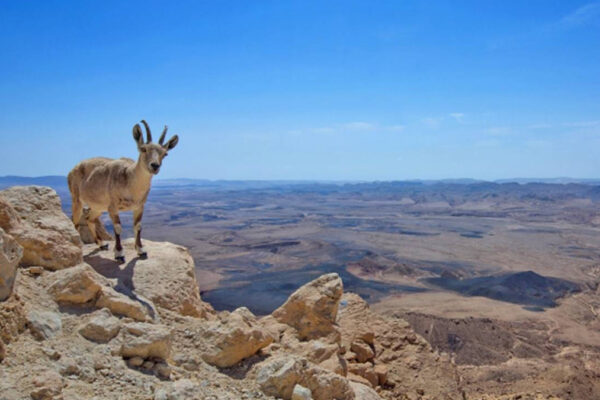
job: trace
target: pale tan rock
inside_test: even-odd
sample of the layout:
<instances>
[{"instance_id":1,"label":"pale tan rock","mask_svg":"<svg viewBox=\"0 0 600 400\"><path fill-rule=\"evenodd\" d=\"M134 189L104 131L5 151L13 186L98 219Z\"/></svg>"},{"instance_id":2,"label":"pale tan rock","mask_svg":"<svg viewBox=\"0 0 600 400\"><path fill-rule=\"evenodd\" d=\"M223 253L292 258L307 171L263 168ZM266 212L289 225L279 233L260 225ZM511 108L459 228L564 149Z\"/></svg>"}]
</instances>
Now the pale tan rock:
<instances>
[{"instance_id":1,"label":"pale tan rock","mask_svg":"<svg viewBox=\"0 0 600 400\"><path fill-rule=\"evenodd\" d=\"M110 281L103 276L97 273L90 265L83 263L74 267L55 272L48 278L48 291L58 303L83 304L88 303L99 308L108 308L113 314L132 318L138 321L146 321L151 319L147 308L141 303L128 297L112 288Z\"/></svg>"},{"instance_id":2,"label":"pale tan rock","mask_svg":"<svg viewBox=\"0 0 600 400\"><path fill-rule=\"evenodd\" d=\"M387 366L382 364L379 364L374 366L374 371L377 375L378 379L378 384L381 385L385 385L387 381L387 378L389 370Z\"/></svg>"},{"instance_id":3,"label":"pale tan rock","mask_svg":"<svg viewBox=\"0 0 600 400\"><path fill-rule=\"evenodd\" d=\"M350 382L350 385L354 393L355 399L366 400L381 400L381 397L372 389L366 385L360 383L354 382Z\"/></svg>"},{"instance_id":4,"label":"pale tan rock","mask_svg":"<svg viewBox=\"0 0 600 400\"><path fill-rule=\"evenodd\" d=\"M136 356L135 357L131 357L127 362L127 364L131 367L139 367L143 365L144 364L144 360L142 357Z\"/></svg>"},{"instance_id":5,"label":"pale tan rock","mask_svg":"<svg viewBox=\"0 0 600 400\"><path fill-rule=\"evenodd\" d=\"M304 387L298 384L297 383L294 387L292 394L291 400L312 400L312 394L310 390L310 389Z\"/></svg>"},{"instance_id":6,"label":"pale tan rock","mask_svg":"<svg viewBox=\"0 0 600 400\"><path fill-rule=\"evenodd\" d=\"M95 303L98 308L108 308L113 314L121 316L129 317L137 321L148 321L152 319L149 314L147 308L139 302L134 300L123 294L118 292L111 287L102 287L99 295Z\"/></svg>"},{"instance_id":7,"label":"pale tan rock","mask_svg":"<svg viewBox=\"0 0 600 400\"><path fill-rule=\"evenodd\" d=\"M48 291L54 298L56 302L63 303L82 304L90 301L94 301L102 288L110 285L109 281L98 273L88 264L83 263L74 267L55 272L49 279Z\"/></svg>"},{"instance_id":8,"label":"pale tan rock","mask_svg":"<svg viewBox=\"0 0 600 400\"><path fill-rule=\"evenodd\" d=\"M0 203L0 208L6 208L7 203L15 211L5 210L1 212L0 222L5 225L0 226L12 236L24 249L20 265L25 266L42 266L51 270L57 270L76 265L82 262L81 240L70 219L62 212L60 199L55 191L51 188L38 186L17 186L0 191L0 196L5 200ZM16 213L18 220L13 219Z\"/></svg>"},{"instance_id":9,"label":"pale tan rock","mask_svg":"<svg viewBox=\"0 0 600 400\"><path fill-rule=\"evenodd\" d=\"M371 385L369 381L365 378L359 375L357 375L351 372L348 372L347 377L348 380L352 382L355 382L360 383L369 387L371 387Z\"/></svg>"},{"instance_id":10,"label":"pale tan rock","mask_svg":"<svg viewBox=\"0 0 600 400\"><path fill-rule=\"evenodd\" d=\"M368 363L349 363L348 366L348 372L362 377L366 379L371 387L375 387L379 384L379 379L377 374L374 369L372 364Z\"/></svg>"},{"instance_id":11,"label":"pale tan rock","mask_svg":"<svg viewBox=\"0 0 600 400\"><path fill-rule=\"evenodd\" d=\"M27 315L27 323L32 334L37 340L45 340L50 339L60 334L62 330L62 323L60 315L54 312L38 310L31 310Z\"/></svg>"},{"instance_id":12,"label":"pale tan rock","mask_svg":"<svg viewBox=\"0 0 600 400\"><path fill-rule=\"evenodd\" d=\"M123 341L119 354L125 358L138 357L145 359L152 357L163 359L168 359L171 350L172 334L171 329L163 325L137 322L133 323L125 324L121 331Z\"/></svg>"},{"instance_id":13,"label":"pale tan rock","mask_svg":"<svg viewBox=\"0 0 600 400\"><path fill-rule=\"evenodd\" d=\"M6 232L10 232L12 230L17 229L22 227L21 220L18 213L14 209L8 201L2 197L2 191L0 191L0 228L4 229Z\"/></svg>"},{"instance_id":14,"label":"pale tan rock","mask_svg":"<svg viewBox=\"0 0 600 400\"><path fill-rule=\"evenodd\" d=\"M363 342L365 347L368 343L364 339L370 340L364 333L373 332L373 343L371 348L375 353L372 361L375 366L373 370L377 375L378 389L386 399L404 398L408 392L415 398L416 390L425 386L428 388L427 398L436 399L463 399L460 383L456 378L459 373L455 365L436 354L420 336L416 335L408 323L401 318L384 317L371 311L368 304L356 294L344 293L337 320L342 336L342 345L349 350L353 342ZM351 380L356 380L371 385L366 379L349 371L347 377ZM348 368L352 370L352 364L357 361L348 352L344 355L349 359Z\"/></svg>"},{"instance_id":15,"label":"pale tan rock","mask_svg":"<svg viewBox=\"0 0 600 400\"><path fill-rule=\"evenodd\" d=\"M309 368L307 360L291 356L279 356L270 359L258 365L255 370L257 382L265 394L278 397L286 400L290 400L295 386L303 380L303 375Z\"/></svg>"},{"instance_id":16,"label":"pale tan rock","mask_svg":"<svg viewBox=\"0 0 600 400\"><path fill-rule=\"evenodd\" d=\"M292 398L294 387L298 384L311 390L313 400L351 400L356 398L348 380L339 375L314 365L304 358L287 355L281 355L269 359L257 365L253 371L257 382L265 394L282 398L288 400Z\"/></svg>"},{"instance_id":17,"label":"pale tan rock","mask_svg":"<svg viewBox=\"0 0 600 400\"><path fill-rule=\"evenodd\" d=\"M280 322L294 327L298 332L300 339L314 339L334 334L338 334L335 324L339 302L343 292L343 286L342 281L336 272L322 276L303 286L293 293L283 305L272 313L272 316Z\"/></svg>"},{"instance_id":18,"label":"pale tan rock","mask_svg":"<svg viewBox=\"0 0 600 400\"><path fill-rule=\"evenodd\" d=\"M220 367L228 367L236 364L243 359L255 354L261 349L273 342L273 337L259 327L256 318L247 308L243 307L237 309L221 320L217 321L209 321L205 336L209 344L208 348L202 355L203 359L208 363Z\"/></svg>"},{"instance_id":19,"label":"pale tan rock","mask_svg":"<svg viewBox=\"0 0 600 400\"><path fill-rule=\"evenodd\" d=\"M171 375L172 371L171 367L166 363L164 362L157 362L154 367L156 374L160 377L167 379L169 379Z\"/></svg>"},{"instance_id":20,"label":"pale tan rock","mask_svg":"<svg viewBox=\"0 0 600 400\"><path fill-rule=\"evenodd\" d=\"M164 385L156 390L154 397L154 400L204 400L205 398L202 394L201 386L189 379L181 379L174 382Z\"/></svg>"},{"instance_id":21,"label":"pale tan rock","mask_svg":"<svg viewBox=\"0 0 600 400\"><path fill-rule=\"evenodd\" d=\"M37 400L49 400L53 399L61 393L64 385L64 381L61 375L57 372L53 370L45 370L36 374L32 381L34 388L30 394L32 399Z\"/></svg>"},{"instance_id":22,"label":"pale tan rock","mask_svg":"<svg viewBox=\"0 0 600 400\"><path fill-rule=\"evenodd\" d=\"M368 343L364 342L365 341L359 339L352 342L350 346L351 351L355 353L359 363L363 363L373 359L375 355L375 353Z\"/></svg>"},{"instance_id":23,"label":"pale tan rock","mask_svg":"<svg viewBox=\"0 0 600 400\"><path fill-rule=\"evenodd\" d=\"M147 259L138 258L133 239L123 241L123 245L126 262L122 268L115 269L113 250L97 252L96 246L88 245L84 246L84 253L91 256L86 258L97 271L110 271L111 277L124 282L130 282L129 289L139 296L149 300L156 306L184 315L211 319L215 319L215 313L211 306L201 300L196 279L194 262L186 248L165 242L155 242L148 240L144 240L144 246L148 253Z\"/></svg>"},{"instance_id":24,"label":"pale tan rock","mask_svg":"<svg viewBox=\"0 0 600 400\"><path fill-rule=\"evenodd\" d=\"M105 343L111 340L117 335L121 327L119 319L113 316L109 309L102 309L92 314L91 318L88 321L81 325L78 331L86 339L100 343Z\"/></svg>"},{"instance_id":25,"label":"pale tan rock","mask_svg":"<svg viewBox=\"0 0 600 400\"><path fill-rule=\"evenodd\" d=\"M24 331L27 322L24 304L20 298L16 295L13 295L5 301L0 303L0 362L5 358L5 345L17 339L20 333Z\"/></svg>"},{"instance_id":26,"label":"pale tan rock","mask_svg":"<svg viewBox=\"0 0 600 400\"><path fill-rule=\"evenodd\" d=\"M12 236L8 234L0 227L0 301L6 300L12 292L15 279L17 272L17 267L23 255L23 249L15 240Z\"/></svg>"}]
</instances>

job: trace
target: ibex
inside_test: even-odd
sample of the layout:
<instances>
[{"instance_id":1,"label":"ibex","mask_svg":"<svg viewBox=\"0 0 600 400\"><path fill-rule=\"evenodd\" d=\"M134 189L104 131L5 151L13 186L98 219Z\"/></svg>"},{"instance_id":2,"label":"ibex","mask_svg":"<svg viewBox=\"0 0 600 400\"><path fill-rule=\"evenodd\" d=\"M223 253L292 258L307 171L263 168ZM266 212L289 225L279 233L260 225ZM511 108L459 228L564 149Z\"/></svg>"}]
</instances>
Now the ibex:
<instances>
[{"instance_id":1,"label":"ibex","mask_svg":"<svg viewBox=\"0 0 600 400\"><path fill-rule=\"evenodd\" d=\"M114 256L117 261L124 262L124 254L120 238L122 231L119 215L120 211L133 211L135 242L135 247L140 258L147 258L147 253L142 244L141 237L141 222L145 204L150 188L153 175L158 174L163 160L167 155L168 151L174 148L178 142L178 135L174 136L163 145L168 127L165 127L157 144L152 142L152 137L150 129L146 121L141 120L146 129L147 141L144 142L141 126L137 123L133 128L133 137L137 144L139 155L137 162L128 158L112 159L100 157L88 159L79 163L68 175L68 183L72 198L72 214L73 222L77 228L81 219L84 204L90 208L87 220L87 224L96 243L104 250L109 249L98 236L95 230L95 223L104 211L108 212L113 223L115 238Z\"/></svg>"}]
</instances>

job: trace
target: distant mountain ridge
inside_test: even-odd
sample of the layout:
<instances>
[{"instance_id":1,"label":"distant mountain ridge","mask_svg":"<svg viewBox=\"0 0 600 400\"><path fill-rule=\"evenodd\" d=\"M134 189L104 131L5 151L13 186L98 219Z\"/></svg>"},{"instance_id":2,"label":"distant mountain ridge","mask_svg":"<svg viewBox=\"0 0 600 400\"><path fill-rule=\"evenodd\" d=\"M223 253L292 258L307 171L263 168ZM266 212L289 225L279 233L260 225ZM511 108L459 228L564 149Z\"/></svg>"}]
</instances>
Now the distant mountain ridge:
<instances>
[{"instance_id":1,"label":"distant mountain ridge","mask_svg":"<svg viewBox=\"0 0 600 400\"><path fill-rule=\"evenodd\" d=\"M548 184L571 184L600 185L600 178L581 178L557 177L555 178L515 178L492 180L485 180L465 178L431 179L432 180L415 179L382 181L378 180L367 181L361 180L341 180L337 181L327 180L235 180L183 178L165 179L156 178L153 182L155 186L176 186L180 187L191 186L241 188L262 188L280 186L309 185L313 184L322 185L360 185L371 184L375 185L388 184L414 184L433 185L437 184L456 185L467 185L493 183L500 184L516 183L521 184L539 183ZM42 185L54 187L67 186L67 177L58 175L30 177L25 176L9 175L0 177L0 187L5 187L19 185Z\"/></svg>"}]
</instances>

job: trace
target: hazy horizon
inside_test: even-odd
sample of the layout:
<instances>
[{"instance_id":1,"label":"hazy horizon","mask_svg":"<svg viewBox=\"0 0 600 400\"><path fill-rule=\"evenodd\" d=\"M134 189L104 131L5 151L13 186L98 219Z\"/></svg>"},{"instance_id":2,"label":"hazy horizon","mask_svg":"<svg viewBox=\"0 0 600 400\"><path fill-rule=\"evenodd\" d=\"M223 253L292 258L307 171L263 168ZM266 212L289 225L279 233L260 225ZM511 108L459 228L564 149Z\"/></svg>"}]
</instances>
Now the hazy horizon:
<instances>
[{"instance_id":1,"label":"hazy horizon","mask_svg":"<svg viewBox=\"0 0 600 400\"><path fill-rule=\"evenodd\" d=\"M450 0L431 2L275 2L136 2L3 2L0 6L0 45L7 61L0 66L0 107L0 175L65 175L78 161L94 156L138 158L131 131L134 124L146 118L157 137L166 123L181 139L161 170L160 178L182 177L233 180L358 180L457 179L465 176L484 180L510 179L516 176L597 178L600 165L600 2L456 2Z\"/></svg>"},{"instance_id":2,"label":"hazy horizon","mask_svg":"<svg viewBox=\"0 0 600 400\"><path fill-rule=\"evenodd\" d=\"M179 177L167 178L163 178L156 176L152 182L185 181L212 182L257 182L276 183L280 182L287 183L306 183L341 184L348 183L352 184L359 183L377 183L404 182L409 183L413 182L417 183L422 182L444 183L448 182L453 183L476 183L480 182L489 183L573 183L600 183L600 178L554 177L543 178L537 177L510 177L491 180L471 178L470 177L448 178L429 179L415 178L383 180L354 180L350 179L342 180L316 179L220 179ZM65 180L67 175L43 175L35 176L13 175L0 175L0 179L23 179L28 180L60 178Z\"/></svg>"}]
</instances>

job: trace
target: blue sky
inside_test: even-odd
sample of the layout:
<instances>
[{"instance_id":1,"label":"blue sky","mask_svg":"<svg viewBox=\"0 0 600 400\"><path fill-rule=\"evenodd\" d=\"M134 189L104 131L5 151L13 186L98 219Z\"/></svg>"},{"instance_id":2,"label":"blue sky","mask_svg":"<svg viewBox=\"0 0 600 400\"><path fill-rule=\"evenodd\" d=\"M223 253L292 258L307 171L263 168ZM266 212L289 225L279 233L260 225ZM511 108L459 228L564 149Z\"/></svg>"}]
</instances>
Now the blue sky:
<instances>
[{"instance_id":1,"label":"blue sky","mask_svg":"<svg viewBox=\"0 0 600 400\"><path fill-rule=\"evenodd\" d=\"M600 178L600 2L556 1L272 1L0 1L0 6L0 149L0 175L65 175L80 160L91 156L138 157L131 126L144 117L158 134L166 123L181 141L166 160L160 178L373 180L459 178L558 177Z\"/></svg>"}]
</instances>

